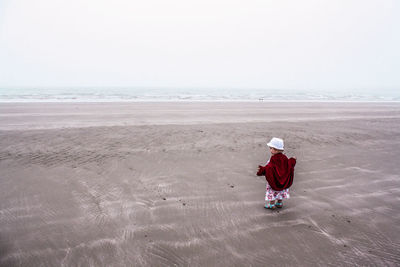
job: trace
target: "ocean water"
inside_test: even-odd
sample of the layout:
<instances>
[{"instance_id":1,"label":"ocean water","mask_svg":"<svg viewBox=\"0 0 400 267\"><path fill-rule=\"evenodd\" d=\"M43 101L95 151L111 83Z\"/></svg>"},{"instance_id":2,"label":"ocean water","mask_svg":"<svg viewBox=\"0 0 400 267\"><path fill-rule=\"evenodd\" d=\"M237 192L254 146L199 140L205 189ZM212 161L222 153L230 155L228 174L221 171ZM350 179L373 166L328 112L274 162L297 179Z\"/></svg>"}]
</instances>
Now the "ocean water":
<instances>
[{"instance_id":1,"label":"ocean water","mask_svg":"<svg viewBox=\"0 0 400 267\"><path fill-rule=\"evenodd\" d=\"M395 90L389 91L364 91L360 90L351 92L349 91L328 91L306 90L285 90L263 89L200 89L192 88L188 89L182 88L146 88L112 87L91 87L79 88L75 87L55 88L41 88L0 88L0 103L11 102L119 102L186 101L309 101L356 102L400 102L400 93Z\"/></svg>"}]
</instances>

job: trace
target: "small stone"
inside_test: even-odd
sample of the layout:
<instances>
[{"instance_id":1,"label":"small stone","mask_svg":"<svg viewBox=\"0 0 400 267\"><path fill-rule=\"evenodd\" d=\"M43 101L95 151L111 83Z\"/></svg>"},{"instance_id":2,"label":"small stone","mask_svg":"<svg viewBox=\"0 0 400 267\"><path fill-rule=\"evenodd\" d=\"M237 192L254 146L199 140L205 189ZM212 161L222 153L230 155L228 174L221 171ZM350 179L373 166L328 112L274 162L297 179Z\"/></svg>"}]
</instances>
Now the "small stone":
<instances>
[{"instance_id":1,"label":"small stone","mask_svg":"<svg viewBox=\"0 0 400 267\"><path fill-rule=\"evenodd\" d=\"M185 204L187 203L182 203L183 206L187 205Z\"/></svg>"},{"instance_id":2,"label":"small stone","mask_svg":"<svg viewBox=\"0 0 400 267\"><path fill-rule=\"evenodd\" d=\"M166 198L164 197L161 199L166 200Z\"/></svg>"},{"instance_id":3,"label":"small stone","mask_svg":"<svg viewBox=\"0 0 400 267\"><path fill-rule=\"evenodd\" d=\"M232 188L234 188L234 185L229 186Z\"/></svg>"},{"instance_id":4,"label":"small stone","mask_svg":"<svg viewBox=\"0 0 400 267\"><path fill-rule=\"evenodd\" d=\"M346 221L349 223L351 223L351 221L349 220Z\"/></svg>"}]
</instances>

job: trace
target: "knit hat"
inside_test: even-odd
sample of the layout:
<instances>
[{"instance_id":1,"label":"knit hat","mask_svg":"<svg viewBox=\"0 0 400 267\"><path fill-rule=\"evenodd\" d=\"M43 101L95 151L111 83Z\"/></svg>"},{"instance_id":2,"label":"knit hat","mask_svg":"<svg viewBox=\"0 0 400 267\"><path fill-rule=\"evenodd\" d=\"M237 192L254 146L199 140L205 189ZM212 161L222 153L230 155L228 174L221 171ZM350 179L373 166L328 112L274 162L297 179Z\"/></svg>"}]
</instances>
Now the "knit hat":
<instances>
[{"instance_id":1,"label":"knit hat","mask_svg":"<svg viewBox=\"0 0 400 267\"><path fill-rule=\"evenodd\" d=\"M267 146L272 147L278 150L284 150L284 144L283 140L279 138L273 137L269 143L268 142Z\"/></svg>"}]
</instances>

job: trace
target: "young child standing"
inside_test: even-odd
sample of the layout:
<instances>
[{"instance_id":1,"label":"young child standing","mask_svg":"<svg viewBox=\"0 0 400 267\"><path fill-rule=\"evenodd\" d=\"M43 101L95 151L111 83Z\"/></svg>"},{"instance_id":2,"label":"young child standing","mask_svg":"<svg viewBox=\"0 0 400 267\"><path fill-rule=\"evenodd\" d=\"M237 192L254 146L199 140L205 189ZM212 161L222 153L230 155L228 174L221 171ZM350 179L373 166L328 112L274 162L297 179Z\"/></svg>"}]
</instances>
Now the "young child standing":
<instances>
[{"instance_id":1,"label":"young child standing","mask_svg":"<svg viewBox=\"0 0 400 267\"><path fill-rule=\"evenodd\" d=\"M257 173L258 176L262 176L265 175L267 181L265 199L265 208L270 209L279 208L283 208L283 199L287 199L290 198L289 191L289 187L293 184L294 171L294 167L296 164L296 158L294 157L289 159L283 154L284 148L284 143L282 139L273 137L267 145L270 149L271 157L265 166L259 166L259 169Z\"/></svg>"}]
</instances>

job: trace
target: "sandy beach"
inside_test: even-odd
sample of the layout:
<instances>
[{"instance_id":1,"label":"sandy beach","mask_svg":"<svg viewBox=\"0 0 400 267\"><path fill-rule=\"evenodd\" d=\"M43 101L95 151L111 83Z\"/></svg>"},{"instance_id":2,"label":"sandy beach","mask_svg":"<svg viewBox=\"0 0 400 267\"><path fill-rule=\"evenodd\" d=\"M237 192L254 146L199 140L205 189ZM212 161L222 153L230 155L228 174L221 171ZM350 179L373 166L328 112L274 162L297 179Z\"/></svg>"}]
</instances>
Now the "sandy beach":
<instances>
[{"instance_id":1,"label":"sandy beach","mask_svg":"<svg viewBox=\"0 0 400 267\"><path fill-rule=\"evenodd\" d=\"M0 103L0 266L400 266L400 103L318 103L218 102L164 103ZM285 139L285 154L298 158L290 199L285 202L282 210L264 210L265 178L256 176L257 166L268 161L267 141L274 136Z\"/></svg>"}]
</instances>

